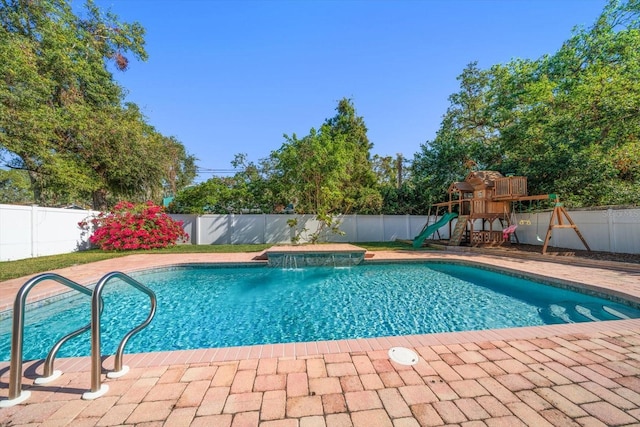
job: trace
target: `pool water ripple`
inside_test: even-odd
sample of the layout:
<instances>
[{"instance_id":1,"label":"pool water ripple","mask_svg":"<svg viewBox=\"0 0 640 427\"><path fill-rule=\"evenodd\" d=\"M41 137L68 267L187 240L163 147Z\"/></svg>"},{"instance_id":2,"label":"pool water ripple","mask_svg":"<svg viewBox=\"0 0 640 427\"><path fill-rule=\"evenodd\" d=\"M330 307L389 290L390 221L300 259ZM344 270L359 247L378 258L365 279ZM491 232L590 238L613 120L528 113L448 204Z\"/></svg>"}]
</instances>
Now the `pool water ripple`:
<instances>
[{"instance_id":1,"label":"pool water ripple","mask_svg":"<svg viewBox=\"0 0 640 427\"><path fill-rule=\"evenodd\" d=\"M154 290L158 298L158 311L150 326L132 338L126 349L126 353L262 344L344 339L542 325L570 321L589 321L590 314L604 320L617 318L600 308L604 305L631 317L640 317L640 311L624 305L494 272L466 266L431 263L400 263L396 264L367 264L348 269L319 267L291 270L263 267L208 267L164 269L135 274L135 278ZM89 322L88 297L59 301L27 313L24 352L27 359L44 358L56 339ZM126 286L114 285L105 290L105 308L102 318L103 354L112 354L126 332L146 318L149 310L148 298ZM90 350L88 333L62 346L61 356L89 355ZM0 360L8 360L10 349L10 319L0 322Z\"/></svg>"}]
</instances>

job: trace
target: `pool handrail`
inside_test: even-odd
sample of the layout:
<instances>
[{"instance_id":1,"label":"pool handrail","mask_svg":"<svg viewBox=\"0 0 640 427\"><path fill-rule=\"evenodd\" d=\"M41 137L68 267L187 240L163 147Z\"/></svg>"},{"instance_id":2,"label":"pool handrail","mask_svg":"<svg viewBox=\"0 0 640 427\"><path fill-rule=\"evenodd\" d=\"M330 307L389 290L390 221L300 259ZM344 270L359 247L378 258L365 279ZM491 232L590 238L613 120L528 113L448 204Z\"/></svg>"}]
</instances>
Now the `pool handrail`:
<instances>
[{"instance_id":1,"label":"pool handrail","mask_svg":"<svg viewBox=\"0 0 640 427\"><path fill-rule=\"evenodd\" d=\"M91 296L93 294L92 290L62 276L55 273L43 273L32 278L25 283L18 291L14 300L12 326L12 333L10 363L10 370L9 391L7 400L0 401L0 407L8 407L16 405L28 399L31 393L30 391L22 391L22 381L24 322L24 315L28 293L38 284L46 280L53 280L72 289ZM87 330L87 325L65 336L57 342L49 353L45 365L45 380L40 382L47 382L46 379L51 378L56 378L60 375L53 372L53 362L57 351L63 343ZM100 312L101 305L99 301L96 306Z\"/></svg>"},{"instance_id":2,"label":"pool handrail","mask_svg":"<svg viewBox=\"0 0 640 427\"><path fill-rule=\"evenodd\" d=\"M107 274L100 279L93 290L55 273L44 273L36 276L26 282L17 292L13 308L13 320L10 365L10 374L8 399L0 401L0 408L12 407L25 401L30 397L31 391L22 391L22 381L24 322L24 317L27 295L34 286L45 280L52 280L85 294L91 297L91 322L87 325L62 337L53 347L47 356L44 368L44 376L35 380L35 384L45 384L58 378L62 373L53 369L55 357L61 346L69 340L91 328L91 391L84 393L82 398L86 400L94 399L103 395L108 391L108 385L101 385L101 349L100 320L104 305L101 293L104 287L111 279L118 278L146 294L150 297L151 305L150 312L146 320L127 333L120 343L115 355L114 371L106 375L111 378L116 378L123 375L129 370L121 364L125 347L129 339L149 324L155 315L157 304L157 299L155 293L147 287L124 273L115 271Z\"/></svg>"},{"instance_id":3,"label":"pool handrail","mask_svg":"<svg viewBox=\"0 0 640 427\"><path fill-rule=\"evenodd\" d=\"M44 364L43 377L35 378L34 383L39 384L45 384L53 381L61 375L61 372L54 370L54 363L57 353L63 344L72 338L73 338L91 329L91 321L87 325L75 331L70 333L62 338L52 347L45 360ZM104 307L104 302L101 298L100 305L101 313Z\"/></svg>"},{"instance_id":4,"label":"pool handrail","mask_svg":"<svg viewBox=\"0 0 640 427\"><path fill-rule=\"evenodd\" d=\"M155 315L157 304L157 299L155 294L151 289L122 272L114 271L103 276L98 282L93 290L92 301L91 328L92 332L91 337L91 391L83 394L83 399L87 400L94 399L103 395L109 390L107 384L101 384L101 346L100 325L101 303L101 295L104 288L109 281L114 278L118 278L149 296L151 305L148 317L141 323L126 334L119 345L115 355L114 370L107 375L111 378L117 378L127 373L128 367L122 365L122 358L126 344L130 338L148 325Z\"/></svg>"}]
</instances>

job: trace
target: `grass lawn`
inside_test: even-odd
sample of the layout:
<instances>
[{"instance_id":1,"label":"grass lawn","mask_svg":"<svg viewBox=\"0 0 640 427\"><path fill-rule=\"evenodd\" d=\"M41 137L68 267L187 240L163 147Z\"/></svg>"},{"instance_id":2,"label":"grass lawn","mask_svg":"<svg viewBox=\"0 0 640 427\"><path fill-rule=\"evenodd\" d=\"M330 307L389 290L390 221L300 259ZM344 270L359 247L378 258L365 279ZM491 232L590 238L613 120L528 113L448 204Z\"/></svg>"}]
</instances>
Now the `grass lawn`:
<instances>
[{"instance_id":1,"label":"grass lawn","mask_svg":"<svg viewBox=\"0 0 640 427\"><path fill-rule=\"evenodd\" d=\"M142 253L147 254L194 253L223 253L246 252L259 252L272 246L271 244L254 244L252 245L180 245L164 249L128 251L113 251L91 250L12 261L0 262L0 281L82 264L113 258ZM412 245L402 242L374 242L370 243L356 243L355 245L371 251L380 250L413 250Z\"/></svg>"}]
</instances>

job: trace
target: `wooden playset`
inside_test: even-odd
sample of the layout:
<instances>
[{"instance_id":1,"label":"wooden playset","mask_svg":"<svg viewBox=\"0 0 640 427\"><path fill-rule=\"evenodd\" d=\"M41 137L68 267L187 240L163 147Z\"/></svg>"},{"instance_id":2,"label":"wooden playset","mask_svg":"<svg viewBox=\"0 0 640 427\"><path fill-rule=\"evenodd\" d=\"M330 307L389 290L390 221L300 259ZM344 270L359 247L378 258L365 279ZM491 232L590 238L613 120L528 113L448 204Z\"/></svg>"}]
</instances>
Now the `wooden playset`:
<instances>
[{"instance_id":1,"label":"wooden playset","mask_svg":"<svg viewBox=\"0 0 640 427\"><path fill-rule=\"evenodd\" d=\"M432 235L445 225L449 226L449 246L458 246L466 243L473 246L484 245L499 245L511 241L512 237L519 243L516 232L518 224L515 218L514 206L516 202L528 202L544 200L554 200L554 207L544 241L538 237L543 243L542 254L546 253L553 230L557 228L573 228L588 251L589 246L556 194L527 195L527 178L523 176L505 176L495 171L473 171L468 174L464 181L451 183L448 190L448 201L432 205L429 211L429 219L433 213L436 217L440 212L445 211L438 221L430 225L429 220L413 243L414 247L420 247L426 238ZM452 220L457 217L457 221L453 227Z\"/></svg>"}]
</instances>

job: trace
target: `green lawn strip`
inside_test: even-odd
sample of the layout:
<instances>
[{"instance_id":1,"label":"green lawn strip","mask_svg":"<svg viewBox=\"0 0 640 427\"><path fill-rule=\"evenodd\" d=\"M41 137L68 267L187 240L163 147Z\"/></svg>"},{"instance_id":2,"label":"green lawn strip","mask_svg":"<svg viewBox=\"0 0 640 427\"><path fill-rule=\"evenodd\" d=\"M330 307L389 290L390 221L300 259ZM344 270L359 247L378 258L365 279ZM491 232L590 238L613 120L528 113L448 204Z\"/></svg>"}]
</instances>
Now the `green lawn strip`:
<instances>
[{"instance_id":1,"label":"green lawn strip","mask_svg":"<svg viewBox=\"0 0 640 427\"><path fill-rule=\"evenodd\" d=\"M26 276L48 271L119 257L135 254L207 253L227 253L250 252L259 252L273 246L269 244L244 244L242 245L179 245L164 249L127 251L113 251L91 250L12 261L0 262L0 281ZM410 244L403 242L359 242L353 244L370 251L383 250L413 250Z\"/></svg>"},{"instance_id":2,"label":"green lawn strip","mask_svg":"<svg viewBox=\"0 0 640 427\"><path fill-rule=\"evenodd\" d=\"M161 254L184 253L207 253L258 252L272 245L178 245L173 247L162 249L126 251L104 251L95 249L77 252L11 261L0 262L0 281L34 274L42 272L114 258L135 254Z\"/></svg>"}]
</instances>

